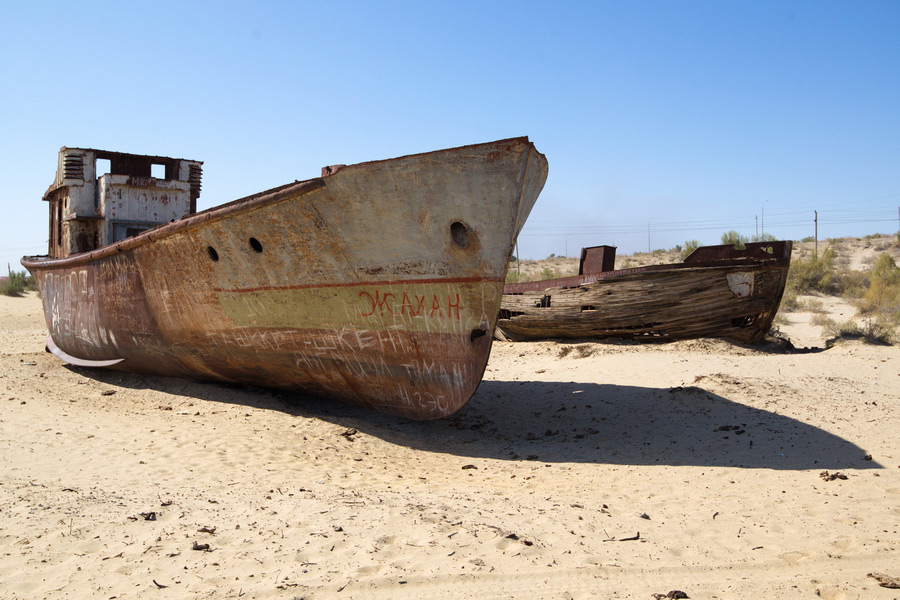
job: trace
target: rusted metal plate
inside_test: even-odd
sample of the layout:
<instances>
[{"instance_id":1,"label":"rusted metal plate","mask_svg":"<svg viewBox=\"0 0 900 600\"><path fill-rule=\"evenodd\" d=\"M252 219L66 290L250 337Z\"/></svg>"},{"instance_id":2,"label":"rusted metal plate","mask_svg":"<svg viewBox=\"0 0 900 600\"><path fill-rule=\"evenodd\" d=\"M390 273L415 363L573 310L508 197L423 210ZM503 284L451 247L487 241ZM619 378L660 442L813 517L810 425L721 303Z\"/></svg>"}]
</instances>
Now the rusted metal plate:
<instances>
[{"instance_id":1,"label":"rusted metal plate","mask_svg":"<svg viewBox=\"0 0 900 600\"><path fill-rule=\"evenodd\" d=\"M616 251L616 247L610 246L602 245L582 249L579 265L579 275L600 273L614 270Z\"/></svg>"},{"instance_id":2,"label":"rusted metal plate","mask_svg":"<svg viewBox=\"0 0 900 600\"><path fill-rule=\"evenodd\" d=\"M769 329L782 297L790 261L791 241L747 244L747 251L736 251L731 247L711 247L709 251L698 249L692 256L709 258L671 265L657 265L534 282L506 284L498 326L505 340L527 340L562 338L626 338L657 342L700 337L724 337L743 342L755 342L762 338Z\"/></svg>"},{"instance_id":3,"label":"rusted metal plate","mask_svg":"<svg viewBox=\"0 0 900 600\"><path fill-rule=\"evenodd\" d=\"M123 359L112 368L147 373L196 377L300 390L416 419L436 418L452 414L469 400L481 380L490 349L512 246L547 177L547 161L525 137L343 167L322 178L287 185L200 213L99 249L61 259L30 257L22 260L40 285L50 335L62 351L78 358L97 361Z\"/></svg>"}]
</instances>

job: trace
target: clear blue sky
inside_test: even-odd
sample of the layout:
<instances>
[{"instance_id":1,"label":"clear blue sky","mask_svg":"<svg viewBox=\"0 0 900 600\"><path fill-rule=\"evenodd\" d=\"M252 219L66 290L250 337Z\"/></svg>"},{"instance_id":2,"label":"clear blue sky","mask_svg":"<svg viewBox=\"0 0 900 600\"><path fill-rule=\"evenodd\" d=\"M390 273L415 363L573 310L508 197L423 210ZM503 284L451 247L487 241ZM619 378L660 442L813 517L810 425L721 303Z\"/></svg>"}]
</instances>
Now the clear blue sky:
<instances>
[{"instance_id":1,"label":"clear blue sky","mask_svg":"<svg viewBox=\"0 0 900 600\"><path fill-rule=\"evenodd\" d=\"M779 238L797 239L813 234L813 211L818 209L820 238L897 232L900 201L900 1L756 1L524 2L492 2L9 2L0 14L0 201L0 259L18 269L21 255L46 253L47 207L40 198L54 177L57 150L64 145L204 160L203 209L294 180L318 176L321 165L365 161L527 134L551 162L548 182L518 242L522 258L576 253L584 245L613 244L623 253L677 245L691 239L716 244L726 229L753 236L758 224Z\"/></svg>"}]
</instances>

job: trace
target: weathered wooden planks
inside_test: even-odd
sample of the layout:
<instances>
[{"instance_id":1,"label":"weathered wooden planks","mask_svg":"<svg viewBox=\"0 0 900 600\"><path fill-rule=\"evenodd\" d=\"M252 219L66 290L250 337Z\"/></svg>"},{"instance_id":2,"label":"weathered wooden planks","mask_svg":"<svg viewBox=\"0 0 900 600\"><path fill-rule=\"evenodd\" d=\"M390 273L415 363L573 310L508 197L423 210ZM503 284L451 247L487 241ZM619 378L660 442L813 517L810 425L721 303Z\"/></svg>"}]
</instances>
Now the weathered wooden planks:
<instances>
[{"instance_id":1,"label":"weathered wooden planks","mask_svg":"<svg viewBox=\"0 0 900 600\"><path fill-rule=\"evenodd\" d=\"M762 338L770 327L783 293L790 257L791 242L774 242L766 244L771 252L759 253L759 244L748 244L748 252L702 263L694 261L673 265L663 265L506 286L498 326L507 339L528 340L558 338L597 338L614 337L658 341L704 337L725 337L744 342L755 342ZM543 289L533 290L535 283L540 283ZM746 258L759 255L766 258Z\"/></svg>"}]
</instances>

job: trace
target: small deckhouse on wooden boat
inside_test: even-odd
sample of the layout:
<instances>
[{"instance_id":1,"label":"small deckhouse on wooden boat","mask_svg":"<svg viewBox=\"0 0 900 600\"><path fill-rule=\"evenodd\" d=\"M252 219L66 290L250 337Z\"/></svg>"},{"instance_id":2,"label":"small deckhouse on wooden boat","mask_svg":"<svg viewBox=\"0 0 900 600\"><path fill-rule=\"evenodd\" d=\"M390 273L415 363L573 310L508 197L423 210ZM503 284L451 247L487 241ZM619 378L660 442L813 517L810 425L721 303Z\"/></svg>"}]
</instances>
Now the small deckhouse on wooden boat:
<instances>
[{"instance_id":1,"label":"small deckhouse on wooden boat","mask_svg":"<svg viewBox=\"0 0 900 600\"><path fill-rule=\"evenodd\" d=\"M54 183L44 196L50 207L50 254L21 259L39 286L49 333L48 348L69 363L151 374L199 378L297 390L416 419L436 418L452 414L467 402L481 381L490 350L513 243L546 181L548 163L527 138L517 138L379 161L323 168L321 177L288 184L197 213L202 171L201 161L62 147ZM97 161L108 162L108 172L97 172Z\"/></svg>"},{"instance_id":2,"label":"small deckhouse on wooden boat","mask_svg":"<svg viewBox=\"0 0 900 600\"><path fill-rule=\"evenodd\" d=\"M548 280L506 284L496 336L513 341L564 338L592 339L621 338L658 342L704 337L721 337L747 343L758 342L769 331L783 294L790 262L792 243L788 241L747 243L741 250L730 245L699 247L681 263L614 270L615 248L609 245L582 249L578 275Z\"/></svg>"}]
</instances>

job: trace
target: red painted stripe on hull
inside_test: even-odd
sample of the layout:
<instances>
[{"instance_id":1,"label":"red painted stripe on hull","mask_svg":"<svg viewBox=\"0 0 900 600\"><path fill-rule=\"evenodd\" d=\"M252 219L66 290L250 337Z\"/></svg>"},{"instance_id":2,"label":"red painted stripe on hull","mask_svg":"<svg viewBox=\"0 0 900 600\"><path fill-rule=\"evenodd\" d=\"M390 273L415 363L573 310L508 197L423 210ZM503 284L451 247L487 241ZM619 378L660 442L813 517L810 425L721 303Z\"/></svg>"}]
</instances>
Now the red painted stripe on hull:
<instances>
[{"instance_id":1,"label":"red painted stripe on hull","mask_svg":"<svg viewBox=\"0 0 900 600\"><path fill-rule=\"evenodd\" d=\"M463 278L439 278L381 281L373 281L327 284L316 284L281 286L265 286L249 288L228 289L220 288L214 288L214 292L238 293L279 290L347 287L362 286L374 286L407 285L442 283L495 283L502 282L503 278L495 277L467 277Z\"/></svg>"}]
</instances>

